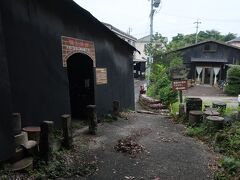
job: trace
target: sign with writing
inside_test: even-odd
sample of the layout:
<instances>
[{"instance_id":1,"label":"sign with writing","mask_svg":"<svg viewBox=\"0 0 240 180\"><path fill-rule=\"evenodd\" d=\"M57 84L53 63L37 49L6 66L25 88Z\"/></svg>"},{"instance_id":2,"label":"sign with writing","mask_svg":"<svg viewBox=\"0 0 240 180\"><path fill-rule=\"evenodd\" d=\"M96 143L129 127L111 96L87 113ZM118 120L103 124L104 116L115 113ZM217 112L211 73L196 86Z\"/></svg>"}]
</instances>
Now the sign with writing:
<instances>
[{"instance_id":1,"label":"sign with writing","mask_svg":"<svg viewBox=\"0 0 240 180\"><path fill-rule=\"evenodd\" d=\"M181 80L177 81L173 81L172 83L172 86L173 90L186 90L187 88L187 80Z\"/></svg>"},{"instance_id":2,"label":"sign with writing","mask_svg":"<svg viewBox=\"0 0 240 180\"><path fill-rule=\"evenodd\" d=\"M108 83L107 78L107 68L96 68L96 84L99 85L107 84Z\"/></svg>"}]
</instances>

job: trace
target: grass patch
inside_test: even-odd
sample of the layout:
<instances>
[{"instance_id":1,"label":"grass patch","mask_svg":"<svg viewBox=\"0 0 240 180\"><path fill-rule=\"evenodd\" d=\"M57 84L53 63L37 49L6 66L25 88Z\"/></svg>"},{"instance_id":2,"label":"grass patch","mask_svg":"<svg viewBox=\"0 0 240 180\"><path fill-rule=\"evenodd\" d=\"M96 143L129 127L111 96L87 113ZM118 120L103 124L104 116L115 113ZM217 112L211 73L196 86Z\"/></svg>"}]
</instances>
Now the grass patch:
<instances>
[{"instance_id":1,"label":"grass patch","mask_svg":"<svg viewBox=\"0 0 240 180\"><path fill-rule=\"evenodd\" d=\"M79 151L80 147L75 146L73 149L69 150L63 150L55 152L53 152L53 157L51 161L47 164L45 162L38 159L35 159L33 170L30 170L22 172L12 172L1 170L0 171L0 179L6 180L11 179L46 179L69 178L75 178L84 177L88 176L93 173L97 170L97 164L96 160L91 157L90 156L87 151L85 152Z\"/></svg>"},{"instance_id":2,"label":"grass patch","mask_svg":"<svg viewBox=\"0 0 240 180\"><path fill-rule=\"evenodd\" d=\"M237 119L230 121L224 125L224 129L216 131L213 130L209 123L202 123L195 126L187 126L185 133L186 135L192 137L197 138L205 142L209 145L212 146L215 151L223 155L223 158L219 162L219 168L214 175L214 179L219 180L223 180L240 179L240 119L236 120ZM224 116L233 117L233 113L239 112L240 108L227 107L225 111L223 111L221 115ZM174 103L171 108L171 113L176 115L178 111L179 103ZM203 108L205 104L206 105L212 104L208 102L203 102ZM173 118L178 118L178 116L173 116ZM186 124L185 120L181 122ZM177 120L178 123L182 121Z\"/></svg>"},{"instance_id":3,"label":"grass patch","mask_svg":"<svg viewBox=\"0 0 240 180\"><path fill-rule=\"evenodd\" d=\"M210 145L212 145L215 151L225 156L221 159L219 163L220 168L219 168L217 172L215 172L215 177L213 177L217 180L239 179L240 179L240 121L236 121L232 123L230 124L232 125L225 126L224 129L216 132L212 132L208 127L207 123L203 123L198 126L191 127L191 126L187 127L185 134L191 137L195 137L206 142Z\"/></svg>"},{"instance_id":4,"label":"grass patch","mask_svg":"<svg viewBox=\"0 0 240 180\"><path fill-rule=\"evenodd\" d=\"M193 127L189 126L186 130L186 135L191 136L189 137L194 137L201 138L205 136L206 134L206 127L202 124L199 125L201 126L197 126Z\"/></svg>"}]
</instances>

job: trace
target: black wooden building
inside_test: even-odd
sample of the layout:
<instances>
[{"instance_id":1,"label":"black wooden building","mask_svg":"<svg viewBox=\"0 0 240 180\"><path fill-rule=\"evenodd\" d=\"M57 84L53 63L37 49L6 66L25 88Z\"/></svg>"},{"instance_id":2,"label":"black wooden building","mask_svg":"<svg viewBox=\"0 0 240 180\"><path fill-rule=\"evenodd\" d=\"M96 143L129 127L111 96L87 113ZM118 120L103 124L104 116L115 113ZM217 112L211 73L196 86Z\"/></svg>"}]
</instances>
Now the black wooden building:
<instances>
[{"instance_id":1,"label":"black wooden building","mask_svg":"<svg viewBox=\"0 0 240 180\"><path fill-rule=\"evenodd\" d=\"M71 0L0 0L0 60L1 64L0 69L0 122L0 160L7 159L11 154L13 150L12 118L11 115L14 111L22 114L22 126L38 126L42 121L47 120L54 121L57 126L60 122L60 116L63 114L71 114L75 117L80 118L84 118L87 104L96 104L98 115L101 116L111 111L112 107L112 103L115 99L120 102L121 109L134 109L133 57L133 53L136 49L123 40L118 37L87 11L83 9Z\"/></svg>"},{"instance_id":2,"label":"black wooden building","mask_svg":"<svg viewBox=\"0 0 240 180\"><path fill-rule=\"evenodd\" d=\"M229 65L234 64L240 64L240 48L216 41L210 40L202 42L176 50L175 52L179 52L183 58L184 63L190 71L188 78L194 80L198 83L203 84L213 85L219 80L226 80L226 76Z\"/></svg>"}]
</instances>

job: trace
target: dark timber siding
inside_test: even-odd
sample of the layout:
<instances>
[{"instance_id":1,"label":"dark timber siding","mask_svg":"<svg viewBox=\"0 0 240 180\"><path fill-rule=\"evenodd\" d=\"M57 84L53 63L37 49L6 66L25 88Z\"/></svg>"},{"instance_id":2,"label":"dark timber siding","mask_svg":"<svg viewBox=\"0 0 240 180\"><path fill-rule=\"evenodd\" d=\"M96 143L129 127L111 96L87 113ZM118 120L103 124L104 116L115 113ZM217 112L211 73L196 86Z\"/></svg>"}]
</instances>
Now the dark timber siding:
<instances>
[{"instance_id":1,"label":"dark timber siding","mask_svg":"<svg viewBox=\"0 0 240 180\"><path fill-rule=\"evenodd\" d=\"M11 90L10 86L8 70L8 66L5 51L5 43L3 31L2 20L2 13L0 8L0 65L0 100L0 130L0 160L6 160L13 152L13 138L11 124L12 126L11 117Z\"/></svg>"},{"instance_id":2,"label":"dark timber siding","mask_svg":"<svg viewBox=\"0 0 240 180\"><path fill-rule=\"evenodd\" d=\"M4 0L0 2L0 11L2 11L2 24L4 32L7 62L5 57L2 53L2 30L0 21L0 60L2 64L1 81L7 83L1 91L1 111L3 107L6 112L1 113L1 119L9 120L10 106L13 108L12 112L20 112L22 115L23 126L30 125L39 125L44 120L53 120L59 126L60 115L70 112L69 87L68 82L67 69L63 67L62 58L61 36L66 36L94 42L96 51L96 67L102 68L107 68L108 74L108 85L96 85L95 90L95 96L98 114L102 115L110 112L112 108L112 102L116 100L120 101L121 109L134 109L134 90L133 77L132 56L134 49L125 42L116 36L86 11L79 7L73 2L69 0L63 0L59 1L55 0L48 1L36 0ZM0 132L6 134L6 126L2 122ZM10 85L11 83L11 89L12 103L10 103ZM10 83L9 85L7 68L9 71ZM0 138L4 137L1 134Z\"/></svg>"},{"instance_id":3,"label":"dark timber siding","mask_svg":"<svg viewBox=\"0 0 240 180\"><path fill-rule=\"evenodd\" d=\"M211 42L201 43L199 45L195 45L180 49L179 52L181 52L184 62L190 70L189 78L195 79L195 69L196 65L201 66L208 66L206 65L213 66L221 66L222 68L222 72L221 77L223 80L226 76L226 65L228 64L232 64L234 63L234 59L239 59L240 61L240 49L235 48L225 45L216 42L210 41ZM208 59L225 59L228 61L226 62L196 62L191 62L191 58ZM216 46L216 51L214 52L204 52L204 46L207 44L211 46Z\"/></svg>"}]
</instances>

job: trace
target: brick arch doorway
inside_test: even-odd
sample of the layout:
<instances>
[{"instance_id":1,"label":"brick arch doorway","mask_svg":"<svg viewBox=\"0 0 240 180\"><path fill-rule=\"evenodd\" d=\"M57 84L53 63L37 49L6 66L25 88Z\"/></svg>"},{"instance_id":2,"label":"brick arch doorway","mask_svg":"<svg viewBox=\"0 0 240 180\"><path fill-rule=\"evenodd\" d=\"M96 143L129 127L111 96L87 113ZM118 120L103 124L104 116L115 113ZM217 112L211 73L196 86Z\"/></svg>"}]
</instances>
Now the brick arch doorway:
<instances>
[{"instance_id":1,"label":"brick arch doorway","mask_svg":"<svg viewBox=\"0 0 240 180\"><path fill-rule=\"evenodd\" d=\"M95 87L94 70L93 60L87 55L81 53L77 53L72 55L67 59L67 68L69 83L69 90L71 109L71 113L73 118L82 119L86 119L87 113L87 105L94 104L95 104L95 95L94 91Z\"/></svg>"}]
</instances>

